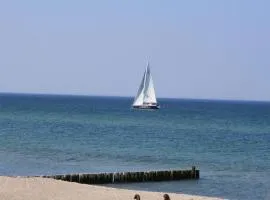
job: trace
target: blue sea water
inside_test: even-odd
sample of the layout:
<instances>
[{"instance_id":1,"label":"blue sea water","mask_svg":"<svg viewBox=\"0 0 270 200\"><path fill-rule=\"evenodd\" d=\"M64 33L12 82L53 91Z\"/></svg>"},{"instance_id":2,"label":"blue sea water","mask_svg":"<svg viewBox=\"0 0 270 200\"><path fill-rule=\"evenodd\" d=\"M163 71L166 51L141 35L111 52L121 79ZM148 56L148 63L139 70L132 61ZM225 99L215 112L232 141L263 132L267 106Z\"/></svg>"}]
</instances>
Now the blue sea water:
<instances>
[{"instance_id":1,"label":"blue sea water","mask_svg":"<svg viewBox=\"0 0 270 200\"><path fill-rule=\"evenodd\" d=\"M61 174L77 172L106 172L190 168L193 164L201 170L201 178L196 181L183 181L112 185L116 187L145 190L194 194L198 195L215 196L230 199L270 199L270 102L264 102L220 101L206 100L159 99L162 109L155 111L140 111L130 109L133 98L107 97L69 96L40 95L0 94L0 175L30 175Z\"/></svg>"}]
</instances>

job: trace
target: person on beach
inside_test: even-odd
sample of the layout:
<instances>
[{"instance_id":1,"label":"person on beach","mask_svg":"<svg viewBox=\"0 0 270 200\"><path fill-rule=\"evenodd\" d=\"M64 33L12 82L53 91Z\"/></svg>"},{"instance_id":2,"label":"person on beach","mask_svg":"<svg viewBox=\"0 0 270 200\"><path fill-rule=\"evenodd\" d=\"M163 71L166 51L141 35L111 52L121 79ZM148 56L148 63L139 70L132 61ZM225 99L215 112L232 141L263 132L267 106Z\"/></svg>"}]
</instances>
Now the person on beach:
<instances>
[{"instance_id":1,"label":"person on beach","mask_svg":"<svg viewBox=\"0 0 270 200\"><path fill-rule=\"evenodd\" d=\"M164 200L170 200L170 198L168 194L164 194L163 196Z\"/></svg>"},{"instance_id":2,"label":"person on beach","mask_svg":"<svg viewBox=\"0 0 270 200\"><path fill-rule=\"evenodd\" d=\"M135 194L134 199L136 200L140 200L140 195L139 194Z\"/></svg>"}]
</instances>

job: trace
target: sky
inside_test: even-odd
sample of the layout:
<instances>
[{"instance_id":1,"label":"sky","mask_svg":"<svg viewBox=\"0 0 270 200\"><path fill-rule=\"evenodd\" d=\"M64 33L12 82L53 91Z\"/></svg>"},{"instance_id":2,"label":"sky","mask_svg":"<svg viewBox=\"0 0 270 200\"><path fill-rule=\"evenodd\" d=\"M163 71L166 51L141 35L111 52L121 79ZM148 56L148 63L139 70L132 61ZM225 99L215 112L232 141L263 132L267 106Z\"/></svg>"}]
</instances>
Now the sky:
<instances>
[{"instance_id":1,"label":"sky","mask_svg":"<svg viewBox=\"0 0 270 200\"><path fill-rule=\"evenodd\" d=\"M0 92L88 95L121 96L135 96L148 60L150 64L157 97L207 99L257 100L270 101L270 1L266 0L145 0L98 0L94 1L84 0L48 0L44 1L28 0L9 0L0 2Z\"/></svg>"}]
</instances>

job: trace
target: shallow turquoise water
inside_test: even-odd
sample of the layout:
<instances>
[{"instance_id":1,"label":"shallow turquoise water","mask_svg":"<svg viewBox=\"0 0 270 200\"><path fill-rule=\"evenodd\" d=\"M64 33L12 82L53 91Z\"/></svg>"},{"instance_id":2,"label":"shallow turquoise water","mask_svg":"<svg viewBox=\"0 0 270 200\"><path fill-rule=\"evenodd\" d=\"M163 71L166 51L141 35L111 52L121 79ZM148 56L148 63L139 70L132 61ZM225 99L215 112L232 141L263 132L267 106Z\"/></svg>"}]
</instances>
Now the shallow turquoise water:
<instances>
[{"instance_id":1,"label":"shallow turquoise water","mask_svg":"<svg viewBox=\"0 0 270 200\"><path fill-rule=\"evenodd\" d=\"M231 199L270 199L270 103L256 102L193 100L160 99L161 109L157 111L137 111L130 109L133 98L106 97L66 96L38 95L0 94L0 175L22 175L59 174L73 172L104 172L183 168L189 168L193 165L198 166L201 171L201 179L197 181L189 181L116 185L116 187L120 187L162 191L179 192L212 196L218 196Z\"/></svg>"}]
</instances>

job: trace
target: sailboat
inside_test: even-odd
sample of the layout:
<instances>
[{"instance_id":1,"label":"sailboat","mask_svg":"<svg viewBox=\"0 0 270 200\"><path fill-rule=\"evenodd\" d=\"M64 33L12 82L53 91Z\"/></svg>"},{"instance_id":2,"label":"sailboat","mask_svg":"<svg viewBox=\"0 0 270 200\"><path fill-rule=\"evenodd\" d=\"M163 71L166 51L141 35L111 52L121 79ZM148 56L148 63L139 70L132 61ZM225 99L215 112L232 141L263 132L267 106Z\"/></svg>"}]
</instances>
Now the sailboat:
<instances>
[{"instance_id":1,"label":"sailboat","mask_svg":"<svg viewBox=\"0 0 270 200\"><path fill-rule=\"evenodd\" d=\"M149 62L148 62L140 85L136 96L133 103L133 108L142 109L159 109L160 107L158 103L157 102L153 81L153 79L150 70Z\"/></svg>"}]
</instances>

